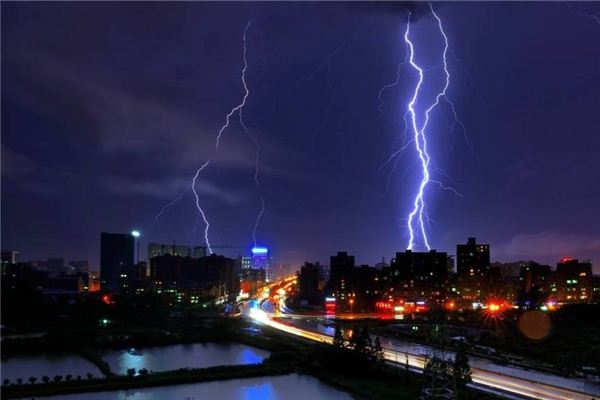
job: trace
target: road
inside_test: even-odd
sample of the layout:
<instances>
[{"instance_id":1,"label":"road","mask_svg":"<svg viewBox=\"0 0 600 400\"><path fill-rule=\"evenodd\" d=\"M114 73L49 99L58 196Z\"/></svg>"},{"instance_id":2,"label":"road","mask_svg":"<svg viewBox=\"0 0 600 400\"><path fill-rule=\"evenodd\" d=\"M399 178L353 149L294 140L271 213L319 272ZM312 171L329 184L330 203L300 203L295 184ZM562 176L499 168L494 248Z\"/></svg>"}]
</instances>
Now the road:
<instances>
[{"instance_id":1,"label":"road","mask_svg":"<svg viewBox=\"0 0 600 400\"><path fill-rule=\"evenodd\" d=\"M498 365L482 358L470 357L473 386L496 393L516 395L527 398L546 400L585 400L600 399L600 385L594 383L576 379L570 379L534 371L527 371L517 368ZM254 300L244 303L242 310L242 314L260 324L297 336L310 340L331 344L333 340L333 328L319 323L315 320L289 318L284 320L280 318L282 311L275 307L267 297L261 300ZM402 366L408 361L409 366L418 370L423 370L429 347L388 338L381 338L386 360L393 364Z\"/></svg>"}]
</instances>

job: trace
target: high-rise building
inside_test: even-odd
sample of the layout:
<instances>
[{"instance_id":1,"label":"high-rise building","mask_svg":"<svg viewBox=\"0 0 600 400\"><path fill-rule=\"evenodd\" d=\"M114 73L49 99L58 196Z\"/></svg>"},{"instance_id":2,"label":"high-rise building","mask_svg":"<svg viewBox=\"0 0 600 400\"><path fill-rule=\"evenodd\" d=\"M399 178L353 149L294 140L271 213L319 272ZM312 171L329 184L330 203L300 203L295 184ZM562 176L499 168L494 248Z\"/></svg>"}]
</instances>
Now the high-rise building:
<instances>
[{"instance_id":1,"label":"high-rise building","mask_svg":"<svg viewBox=\"0 0 600 400\"><path fill-rule=\"evenodd\" d=\"M201 275L204 283L211 287L213 294L218 297L226 297L233 300L240 292L240 265L236 260L215 254L200 258L201 266Z\"/></svg>"},{"instance_id":2,"label":"high-rise building","mask_svg":"<svg viewBox=\"0 0 600 400\"><path fill-rule=\"evenodd\" d=\"M322 266L318 263L310 263L306 262L301 268L301 269L297 276L298 282L298 297L300 301L312 305L316 305L323 302L323 298L320 288L320 283L322 275Z\"/></svg>"},{"instance_id":3,"label":"high-rise building","mask_svg":"<svg viewBox=\"0 0 600 400\"><path fill-rule=\"evenodd\" d=\"M461 244L457 245L457 270L458 274L479 274L483 273L491 267L490 258L490 251L489 244L479 244L476 242L476 238L470 237L466 244Z\"/></svg>"},{"instance_id":4,"label":"high-rise building","mask_svg":"<svg viewBox=\"0 0 600 400\"><path fill-rule=\"evenodd\" d=\"M528 292L533 289L547 294L550 290L551 278L552 271L550 265L541 265L532 261L521 266L519 275L519 279L521 284L521 288L524 292Z\"/></svg>"},{"instance_id":5,"label":"high-rise building","mask_svg":"<svg viewBox=\"0 0 600 400\"><path fill-rule=\"evenodd\" d=\"M150 260L150 275L153 280L160 283L160 286L164 288L175 288L182 289L200 286L202 280L201 275L200 260L187 256L183 256L167 254L153 257Z\"/></svg>"},{"instance_id":6,"label":"high-rise building","mask_svg":"<svg viewBox=\"0 0 600 400\"><path fill-rule=\"evenodd\" d=\"M396 294L412 300L431 298L433 300L442 300L448 280L448 258L447 253L433 250L426 252L414 252L409 249L404 252L398 252L392 261L390 267L391 277L393 285L397 288Z\"/></svg>"},{"instance_id":7,"label":"high-rise building","mask_svg":"<svg viewBox=\"0 0 600 400\"><path fill-rule=\"evenodd\" d=\"M498 266L492 267L490 260L490 246L486 244L477 243L476 238L470 237L466 244L461 244L457 245L457 283L458 291L463 300L471 302L482 301L491 296L504 296L502 285L498 285L501 278L501 270Z\"/></svg>"},{"instance_id":8,"label":"high-rise building","mask_svg":"<svg viewBox=\"0 0 600 400\"><path fill-rule=\"evenodd\" d=\"M251 263L252 269L264 270L265 280L267 282L269 282L269 249L266 247L260 246L256 246L251 249L252 254Z\"/></svg>"},{"instance_id":9,"label":"high-rise building","mask_svg":"<svg viewBox=\"0 0 600 400\"><path fill-rule=\"evenodd\" d=\"M337 299L343 301L352 293L352 288L355 265L355 260L354 256L350 256L347 252L338 252L337 255L330 257L330 274L328 288L328 292Z\"/></svg>"},{"instance_id":10,"label":"high-rise building","mask_svg":"<svg viewBox=\"0 0 600 400\"><path fill-rule=\"evenodd\" d=\"M592 265L591 261L580 262L579 260L566 257L561 259L557 265L554 282L551 291L551 296L556 297L556 300L561 303L582 302L586 303L591 301L593 288Z\"/></svg>"},{"instance_id":11,"label":"high-rise building","mask_svg":"<svg viewBox=\"0 0 600 400\"><path fill-rule=\"evenodd\" d=\"M100 273L101 288L104 290L114 290L118 288L120 279L121 270L134 266L134 238L131 234L111 233L102 232L101 236Z\"/></svg>"},{"instance_id":12,"label":"high-rise building","mask_svg":"<svg viewBox=\"0 0 600 400\"><path fill-rule=\"evenodd\" d=\"M242 282L243 281L253 282L257 283L266 281L266 271L261 268L253 268L253 258L248 256L243 256L245 257L240 257L241 275ZM255 285L249 285L253 287Z\"/></svg>"}]
</instances>

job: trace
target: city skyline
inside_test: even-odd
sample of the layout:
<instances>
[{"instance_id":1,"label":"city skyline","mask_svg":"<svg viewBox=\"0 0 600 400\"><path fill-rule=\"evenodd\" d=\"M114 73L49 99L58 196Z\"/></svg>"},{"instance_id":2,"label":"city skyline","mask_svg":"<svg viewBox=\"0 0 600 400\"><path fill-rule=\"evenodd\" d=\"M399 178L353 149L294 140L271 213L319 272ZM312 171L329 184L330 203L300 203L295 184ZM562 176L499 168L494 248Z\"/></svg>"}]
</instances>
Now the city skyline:
<instances>
[{"instance_id":1,"label":"city skyline","mask_svg":"<svg viewBox=\"0 0 600 400\"><path fill-rule=\"evenodd\" d=\"M398 66L406 57L402 35L406 28L406 7L316 4L283 7L273 4L248 4L234 11L226 4L179 4L167 9L173 19L164 19L164 6L147 4L143 15L135 4L57 5L8 4L3 6L2 232L3 248L21 251L22 259L81 258L99 265L98 232L142 231L142 242L202 244L201 229L190 237L196 216L190 192L155 224L156 213L183 191L206 156L227 113L241 98L242 33L249 19L247 83L252 90L244 113L249 129L261 141L266 212L258 230L258 242L268 244L281 261L300 267L307 260L324 260L342 248L356 255L358 262L371 264L406 248L405 219L418 173L412 152L402 159L385 195L389 169L379 169L393 151L402 128L402 114L414 84L414 75L403 67L398 86L386 89L379 101L380 90L395 80ZM447 107L435 114L435 158L448 175L443 182L456 188L461 197L431 187L432 248L450 253L471 235L491 245L492 261L534 260L552 265L565 256L598 262L600 255L599 221L593 212L599 196L593 151L600 146L595 116L600 50L584 41L600 27L585 15L587 5L545 4L440 4L435 6L451 44L449 59L453 80L449 93L468 134L469 144L458 130L450 134ZM224 136L223 149L198 186L212 222L211 233L215 244L250 244L259 202L253 180L255 147L235 120ZM439 43L425 38L433 19L415 10L415 40L425 62L439 53ZM114 29L103 35L96 34L108 21ZM79 20L74 28L60 19Z\"/></svg>"}]
</instances>

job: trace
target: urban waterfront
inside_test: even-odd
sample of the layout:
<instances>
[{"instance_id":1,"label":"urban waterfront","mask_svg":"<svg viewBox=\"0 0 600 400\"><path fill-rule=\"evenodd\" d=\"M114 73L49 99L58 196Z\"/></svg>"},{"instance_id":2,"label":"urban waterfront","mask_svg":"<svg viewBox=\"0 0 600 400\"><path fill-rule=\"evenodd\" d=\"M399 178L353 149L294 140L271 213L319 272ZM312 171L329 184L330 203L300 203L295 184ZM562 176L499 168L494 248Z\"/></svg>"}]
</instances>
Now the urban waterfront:
<instances>
[{"instance_id":1,"label":"urban waterfront","mask_svg":"<svg viewBox=\"0 0 600 400\"><path fill-rule=\"evenodd\" d=\"M47 397L47 399L82 400L151 400L174 399L196 400L205 399L254 400L277 400L282 399L297 400L316 399L351 400L352 396L323 384L317 378L295 374L283 376L266 378L236 379L220 382L214 382L198 384L180 385L156 388L125 391L56 396Z\"/></svg>"},{"instance_id":2,"label":"urban waterfront","mask_svg":"<svg viewBox=\"0 0 600 400\"><path fill-rule=\"evenodd\" d=\"M427 1L163 2L118 2L0 1L1 58L0 329L0 398L5 399L191 399L538 400L600 400L600 171L598 167L600 83L600 2L431 2Z\"/></svg>"},{"instance_id":3,"label":"urban waterfront","mask_svg":"<svg viewBox=\"0 0 600 400\"><path fill-rule=\"evenodd\" d=\"M226 365L238 365L259 364L269 356L269 352L239 344L225 344L203 343L199 344L176 345L138 349L111 350L101 353L101 357L108 365L113 373L124 375L132 368L136 371L145 369L150 372L176 370L182 368L203 368ZM85 377L89 372L97 377L103 376L96 366L78 355L43 354L41 355L3 359L1 365L3 378L15 381L19 378L26 382L32 376L41 381L43 376L53 377L57 375L77 377Z\"/></svg>"}]
</instances>

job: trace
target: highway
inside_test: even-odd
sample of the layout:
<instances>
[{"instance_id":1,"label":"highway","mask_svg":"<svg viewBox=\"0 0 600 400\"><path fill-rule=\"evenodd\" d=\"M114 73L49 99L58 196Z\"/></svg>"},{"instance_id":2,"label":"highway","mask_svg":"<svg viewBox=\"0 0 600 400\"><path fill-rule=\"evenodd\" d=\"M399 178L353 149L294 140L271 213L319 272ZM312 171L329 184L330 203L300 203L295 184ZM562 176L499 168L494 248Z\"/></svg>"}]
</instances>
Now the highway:
<instances>
[{"instance_id":1,"label":"highway","mask_svg":"<svg viewBox=\"0 0 600 400\"><path fill-rule=\"evenodd\" d=\"M504 395L509 394L521 397L545 400L585 400L600 399L600 385L576 379L570 379L534 371L527 371L512 367L497 365L486 359L474 357L470 357L472 374L473 386L485 390ZM280 331L314 341L331 344L333 340L333 328L319 324L316 320L298 319L281 319L282 311L276 308L267 297L260 300L251 300L241 305L242 315L258 323ZM386 360L396 365L404 365L408 359L409 366L419 371L423 369L429 349L425 346L388 338L381 338Z\"/></svg>"}]
</instances>

